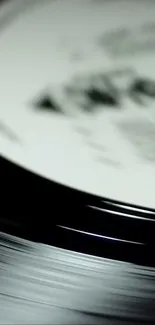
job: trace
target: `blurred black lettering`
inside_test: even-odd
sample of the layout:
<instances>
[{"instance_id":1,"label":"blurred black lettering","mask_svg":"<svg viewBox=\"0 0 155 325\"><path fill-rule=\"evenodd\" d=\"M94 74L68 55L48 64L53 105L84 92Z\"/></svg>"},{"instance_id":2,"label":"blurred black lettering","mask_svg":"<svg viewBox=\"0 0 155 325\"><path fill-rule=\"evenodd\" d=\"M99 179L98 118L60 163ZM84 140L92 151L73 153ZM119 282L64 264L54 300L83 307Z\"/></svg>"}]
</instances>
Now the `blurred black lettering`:
<instances>
[{"instance_id":1,"label":"blurred black lettering","mask_svg":"<svg viewBox=\"0 0 155 325\"><path fill-rule=\"evenodd\" d=\"M119 90L114 86L113 77L108 75L99 75L101 76L96 76L92 87L91 86L87 92L87 95L90 101L94 108L99 105L104 105L114 107L120 107L119 97Z\"/></svg>"},{"instance_id":2,"label":"blurred black lettering","mask_svg":"<svg viewBox=\"0 0 155 325\"><path fill-rule=\"evenodd\" d=\"M144 97L147 97L151 99L151 98L155 98L155 82L151 80L143 79L136 79L132 84L129 90L129 92L132 98L137 101L138 104L143 105L144 103Z\"/></svg>"},{"instance_id":3,"label":"blurred black lettering","mask_svg":"<svg viewBox=\"0 0 155 325\"><path fill-rule=\"evenodd\" d=\"M87 91L87 95L90 101L93 105L94 109L96 107L94 106L100 105L117 106L118 106L118 102L117 97L113 95L113 94L109 92L109 93L104 90L102 91L98 89L92 88L91 89Z\"/></svg>"},{"instance_id":4,"label":"blurred black lettering","mask_svg":"<svg viewBox=\"0 0 155 325\"><path fill-rule=\"evenodd\" d=\"M125 69L111 71L107 73L98 73L89 75L79 76L71 80L71 82L67 85L63 87L61 105L60 100L55 94L53 90L53 97L51 92L47 94L47 93L36 102L35 103L35 108L40 111L53 113L64 114L68 115L67 109L66 107L67 103L71 107L73 111L94 113L100 110L116 109L121 110L119 109L125 108L124 100L128 100L133 101L135 105L142 106L147 106L147 102L152 99L155 99L155 81L144 78L138 77L135 71L131 69L127 69L123 68Z\"/></svg>"},{"instance_id":5,"label":"blurred black lettering","mask_svg":"<svg viewBox=\"0 0 155 325\"><path fill-rule=\"evenodd\" d=\"M73 101L75 105L79 106L83 111L94 112L101 106L104 107L104 106L113 107L118 107L120 108L119 94L119 90L118 88L114 86L112 77L107 75L102 74L92 75L90 77L82 78L81 79L81 83L79 79L77 84L76 80L68 87L65 90L69 100Z\"/></svg>"},{"instance_id":6,"label":"blurred black lettering","mask_svg":"<svg viewBox=\"0 0 155 325\"><path fill-rule=\"evenodd\" d=\"M46 95L38 101L35 105L35 108L41 111L47 111L55 113L62 113L61 107L52 99L51 98L49 95Z\"/></svg>"}]
</instances>

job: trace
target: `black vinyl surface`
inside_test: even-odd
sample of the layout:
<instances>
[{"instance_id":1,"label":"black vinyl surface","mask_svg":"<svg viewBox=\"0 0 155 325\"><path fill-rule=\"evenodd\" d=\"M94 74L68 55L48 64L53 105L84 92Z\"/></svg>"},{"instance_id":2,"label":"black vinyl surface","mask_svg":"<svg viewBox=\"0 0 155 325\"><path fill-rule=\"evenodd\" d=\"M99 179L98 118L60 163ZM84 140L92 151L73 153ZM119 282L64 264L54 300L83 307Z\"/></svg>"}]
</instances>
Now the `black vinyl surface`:
<instances>
[{"instance_id":1,"label":"black vinyl surface","mask_svg":"<svg viewBox=\"0 0 155 325\"><path fill-rule=\"evenodd\" d=\"M106 257L137 263L155 265L155 258L153 253L155 245L155 211L138 207L132 207L124 203L113 202L108 198L101 198L74 190L47 180L25 170L1 157L0 162L1 202L0 225L0 231L35 241L86 253Z\"/></svg>"},{"instance_id":2,"label":"black vinyl surface","mask_svg":"<svg viewBox=\"0 0 155 325\"><path fill-rule=\"evenodd\" d=\"M108 198L103 198L74 190L50 181L34 174L0 156L0 307L0 324L90 324L120 325L131 324L155 324L155 275L154 271L155 261L154 251L155 247L155 211L147 208L132 206L126 203L113 201ZM0 0L0 4L6 1Z\"/></svg>"},{"instance_id":3,"label":"black vinyl surface","mask_svg":"<svg viewBox=\"0 0 155 325\"><path fill-rule=\"evenodd\" d=\"M68 188L45 179L25 170L1 157L0 164L1 194L1 205L0 230L21 237L31 240L90 254L137 263L150 265L154 265L155 261L154 255L155 239L155 212L152 210L132 207L123 203L119 203L97 197Z\"/></svg>"}]
</instances>

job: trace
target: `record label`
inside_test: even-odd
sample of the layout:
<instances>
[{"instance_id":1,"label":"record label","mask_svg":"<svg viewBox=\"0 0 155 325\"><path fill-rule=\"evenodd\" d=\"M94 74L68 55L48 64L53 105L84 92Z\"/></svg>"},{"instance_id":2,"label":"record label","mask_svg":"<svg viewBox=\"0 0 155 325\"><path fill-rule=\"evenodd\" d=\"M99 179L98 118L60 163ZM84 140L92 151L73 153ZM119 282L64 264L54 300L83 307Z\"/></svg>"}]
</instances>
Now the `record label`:
<instances>
[{"instance_id":1,"label":"record label","mask_svg":"<svg viewBox=\"0 0 155 325\"><path fill-rule=\"evenodd\" d=\"M131 1L117 0L107 1L78 0L32 1L15 1L4 6L4 15L0 14L0 87L1 91L0 100L0 151L1 155L25 168L51 180L85 192L137 205L155 208L154 194L155 190L155 121L155 63L154 59L155 51L155 1Z\"/></svg>"}]
</instances>

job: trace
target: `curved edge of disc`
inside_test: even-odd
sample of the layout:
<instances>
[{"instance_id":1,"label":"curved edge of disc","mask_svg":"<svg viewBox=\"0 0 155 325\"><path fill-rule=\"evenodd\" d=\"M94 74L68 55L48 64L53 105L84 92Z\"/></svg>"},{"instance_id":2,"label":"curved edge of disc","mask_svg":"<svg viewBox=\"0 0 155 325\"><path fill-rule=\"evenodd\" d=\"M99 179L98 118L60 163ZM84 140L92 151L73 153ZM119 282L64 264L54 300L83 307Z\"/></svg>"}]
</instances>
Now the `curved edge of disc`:
<instances>
[{"instance_id":1,"label":"curved edge of disc","mask_svg":"<svg viewBox=\"0 0 155 325\"><path fill-rule=\"evenodd\" d=\"M155 246L154 234L155 228L155 211L125 204L126 203L112 201L112 200L91 195L57 184L27 171L1 157L0 164L0 173L2 193L0 226L2 231L17 236L37 242L41 242L59 247L92 255L141 264L154 265L155 261L152 252Z\"/></svg>"}]
</instances>

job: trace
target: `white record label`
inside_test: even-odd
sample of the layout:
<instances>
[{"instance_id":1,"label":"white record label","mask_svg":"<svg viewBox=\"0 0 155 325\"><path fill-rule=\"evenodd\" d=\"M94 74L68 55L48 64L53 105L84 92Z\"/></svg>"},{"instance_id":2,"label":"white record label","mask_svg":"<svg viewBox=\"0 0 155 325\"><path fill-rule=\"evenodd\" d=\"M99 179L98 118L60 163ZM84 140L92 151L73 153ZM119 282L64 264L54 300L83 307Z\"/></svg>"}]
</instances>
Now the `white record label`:
<instances>
[{"instance_id":1,"label":"white record label","mask_svg":"<svg viewBox=\"0 0 155 325\"><path fill-rule=\"evenodd\" d=\"M155 57L155 1L132 0L94 1L90 0L20 1L14 1L4 6L0 17L0 152L2 156L38 174L56 182L93 194L138 205L155 208Z\"/></svg>"}]
</instances>

